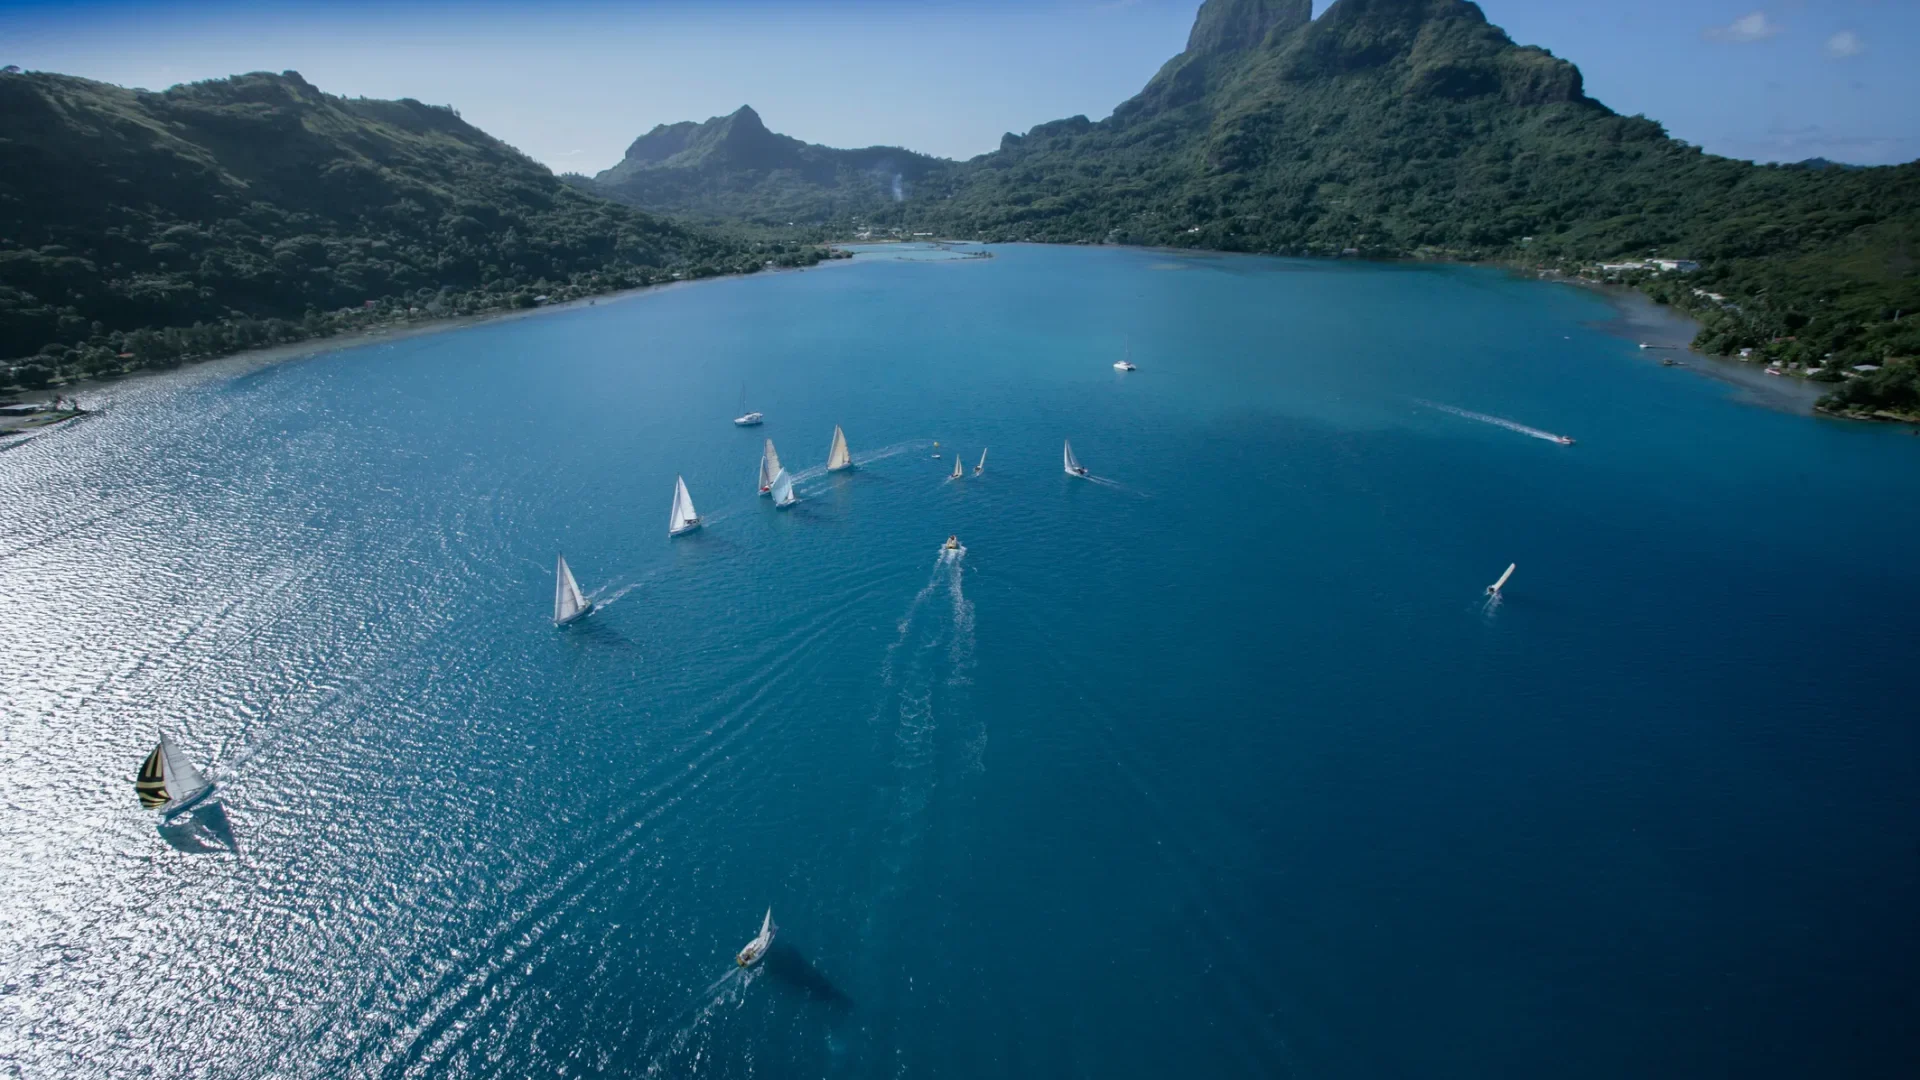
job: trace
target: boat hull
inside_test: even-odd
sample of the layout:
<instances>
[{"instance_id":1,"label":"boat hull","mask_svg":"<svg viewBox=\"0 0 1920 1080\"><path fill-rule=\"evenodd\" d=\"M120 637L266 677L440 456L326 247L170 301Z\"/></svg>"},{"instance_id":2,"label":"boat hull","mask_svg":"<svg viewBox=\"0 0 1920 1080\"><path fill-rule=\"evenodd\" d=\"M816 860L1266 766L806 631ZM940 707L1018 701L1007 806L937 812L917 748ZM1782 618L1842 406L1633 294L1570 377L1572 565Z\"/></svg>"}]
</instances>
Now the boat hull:
<instances>
[{"instance_id":1,"label":"boat hull","mask_svg":"<svg viewBox=\"0 0 1920 1080\"><path fill-rule=\"evenodd\" d=\"M162 808L160 812L163 821L170 821L204 803L214 794L217 785L210 783L186 799L170 803Z\"/></svg>"},{"instance_id":2,"label":"boat hull","mask_svg":"<svg viewBox=\"0 0 1920 1080\"><path fill-rule=\"evenodd\" d=\"M585 618L597 609L597 605L590 603L573 615L563 620L555 621L555 627L564 627Z\"/></svg>"},{"instance_id":3,"label":"boat hull","mask_svg":"<svg viewBox=\"0 0 1920 1080\"><path fill-rule=\"evenodd\" d=\"M703 527L704 522L697 520L692 523L680 527L676 529L671 529L669 533L670 538L684 535L688 533L696 531Z\"/></svg>"}]
</instances>

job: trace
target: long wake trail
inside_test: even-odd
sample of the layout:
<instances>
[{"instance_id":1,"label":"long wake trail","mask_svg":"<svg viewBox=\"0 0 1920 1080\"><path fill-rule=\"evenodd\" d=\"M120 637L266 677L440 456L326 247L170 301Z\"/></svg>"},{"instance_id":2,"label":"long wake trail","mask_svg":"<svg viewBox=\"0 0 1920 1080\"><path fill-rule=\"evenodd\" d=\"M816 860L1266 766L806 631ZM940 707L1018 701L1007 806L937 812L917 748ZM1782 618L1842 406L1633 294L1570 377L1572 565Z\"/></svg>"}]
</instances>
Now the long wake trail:
<instances>
[{"instance_id":1,"label":"long wake trail","mask_svg":"<svg viewBox=\"0 0 1920 1080\"><path fill-rule=\"evenodd\" d=\"M1428 400L1415 398L1416 403L1464 418L1495 426L1535 438L1559 444L1566 442L1566 437L1506 419Z\"/></svg>"}]
</instances>

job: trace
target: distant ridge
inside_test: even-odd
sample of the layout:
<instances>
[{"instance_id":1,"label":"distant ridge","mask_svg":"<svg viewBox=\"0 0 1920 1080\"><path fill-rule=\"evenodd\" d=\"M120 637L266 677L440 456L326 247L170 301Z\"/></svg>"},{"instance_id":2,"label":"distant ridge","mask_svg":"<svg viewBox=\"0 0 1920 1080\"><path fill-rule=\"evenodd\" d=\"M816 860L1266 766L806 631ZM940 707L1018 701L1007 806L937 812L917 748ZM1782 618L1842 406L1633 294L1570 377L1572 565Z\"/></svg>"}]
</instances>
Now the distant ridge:
<instances>
[{"instance_id":1,"label":"distant ridge","mask_svg":"<svg viewBox=\"0 0 1920 1080\"><path fill-rule=\"evenodd\" d=\"M324 93L295 72L250 74L147 92L56 74L0 70L0 338L0 381L35 387L54 379L103 374L327 334L366 323L519 306L657 281L762 267L768 254L572 189L543 166L463 120L453 109L409 100L350 99ZM816 254L781 251L774 258L805 261Z\"/></svg>"},{"instance_id":2,"label":"distant ridge","mask_svg":"<svg viewBox=\"0 0 1920 1080\"><path fill-rule=\"evenodd\" d=\"M631 143L621 162L591 178L591 189L647 211L686 217L744 221L768 225L822 222L883 208L910 198L928 175L950 165L946 161L892 146L834 150L769 131L753 108L744 105L733 113L698 123L687 121L657 126Z\"/></svg>"}]
</instances>

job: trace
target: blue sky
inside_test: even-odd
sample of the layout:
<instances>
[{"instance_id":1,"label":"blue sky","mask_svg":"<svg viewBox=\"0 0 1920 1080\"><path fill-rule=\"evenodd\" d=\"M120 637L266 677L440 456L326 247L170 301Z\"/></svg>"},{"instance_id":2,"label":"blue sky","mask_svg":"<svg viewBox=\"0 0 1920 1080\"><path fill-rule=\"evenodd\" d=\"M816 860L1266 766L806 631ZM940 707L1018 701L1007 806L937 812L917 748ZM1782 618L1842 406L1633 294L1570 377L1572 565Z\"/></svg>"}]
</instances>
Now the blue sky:
<instances>
[{"instance_id":1,"label":"blue sky","mask_svg":"<svg viewBox=\"0 0 1920 1080\"><path fill-rule=\"evenodd\" d=\"M894 0L677 0L532 4L283 0L185 3L121 0L38 3L0 0L0 61L150 88L251 70L296 70L328 92L452 104L469 120L559 170L597 171L616 162L628 142L657 123L707 118L749 102L776 131L832 146L891 144L961 158L994 148L1002 132L1077 113L1102 118L1181 48L1199 0ZM1488 17L1522 43L1542 45L1581 65L1590 93L1622 113L1644 113L1708 151L1764 161L1824 157L1872 165L1920 158L1920 2L1892 0L1481 0Z\"/></svg>"}]
</instances>

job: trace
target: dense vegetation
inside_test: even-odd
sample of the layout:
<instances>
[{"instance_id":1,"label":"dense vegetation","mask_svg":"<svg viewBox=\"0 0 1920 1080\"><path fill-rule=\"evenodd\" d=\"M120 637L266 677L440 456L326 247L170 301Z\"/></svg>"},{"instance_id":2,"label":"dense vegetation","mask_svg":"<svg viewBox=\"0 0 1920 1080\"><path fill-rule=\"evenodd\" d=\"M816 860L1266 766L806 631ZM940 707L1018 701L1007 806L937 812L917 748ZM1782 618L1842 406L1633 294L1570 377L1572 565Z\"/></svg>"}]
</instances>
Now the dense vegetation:
<instances>
[{"instance_id":1,"label":"dense vegetation","mask_svg":"<svg viewBox=\"0 0 1920 1080\"><path fill-rule=\"evenodd\" d=\"M649 211L715 223L735 223L780 229L801 228L829 221L849 223L902 202L929 176L950 168L952 163L897 148L831 149L770 132L753 109L743 106L730 116L659 126L632 142L621 162L588 181L589 189Z\"/></svg>"},{"instance_id":2,"label":"dense vegetation","mask_svg":"<svg viewBox=\"0 0 1920 1080\"><path fill-rule=\"evenodd\" d=\"M8 166L0 172L0 371L26 386L317 336L367 324L516 307L660 281L816 261L812 247L757 245L677 226L567 186L538 164L461 120L451 109L410 101L349 100L321 93L294 73L249 75L148 93L59 75L0 72L0 141Z\"/></svg>"},{"instance_id":3,"label":"dense vegetation","mask_svg":"<svg viewBox=\"0 0 1920 1080\"><path fill-rule=\"evenodd\" d=\"M1700 262L1693 274L1627 272L1611 275L1692 313L1704 326L1696 346L1719 355L1743 350L1839 382L1834 405L1920 411L1912 358L1920 352L1920 167L1760 166L1706 154L1642 117L1621 117L1586 95L1579 69L1541 49L1518 46L1465 0L1338 0L1314 21L1309 0L1205 0L1184 51L1103 122L1077 117L1043 124L972 161L926 168L903 202L837 206L776 171L748 176L707 164L700 214L769 221L768 208L848 234L857 222L997 240L1139 243L1253 252L1490 260L1589 274L1598 264L1660 256ZM637 199L637 206L692 209L687 201ZM1881 365L1882 371L1853 379L1855 365Z\"/></svg>"}]
</instances>

